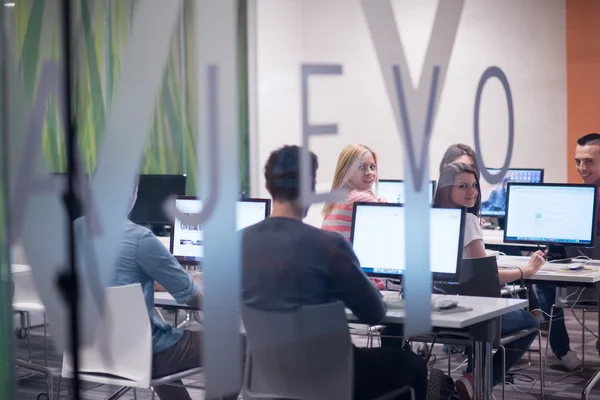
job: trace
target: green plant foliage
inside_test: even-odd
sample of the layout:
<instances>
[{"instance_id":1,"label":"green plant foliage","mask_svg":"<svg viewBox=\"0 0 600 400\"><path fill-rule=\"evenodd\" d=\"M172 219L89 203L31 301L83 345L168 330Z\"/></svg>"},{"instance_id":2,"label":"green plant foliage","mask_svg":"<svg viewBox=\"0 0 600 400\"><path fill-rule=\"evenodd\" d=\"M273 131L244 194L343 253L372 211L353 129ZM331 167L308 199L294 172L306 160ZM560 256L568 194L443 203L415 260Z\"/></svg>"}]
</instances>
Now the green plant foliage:
<instances>
[{"instance_id":1,"label":"green plant foliage","mask_svg":"<svg viewBox=\"0 0 600 400\"><path fill-rule=\"evenodd\" d=\"M135 5L135 0L112 0L108 1L74 1L74 30L78 30L73 41L77 48L77 60L73 67L74 75L73 102L75 110L78 139L82 156L87 171L91 172L96 167L98 151L113 97L119 81L121 54L127 43ZM186 0L181 19L173 33L169 55L166 61L161 90L156 100L155 111L140 169L142 173L163 174L175 174L186 173L188 177L188 193L195 195L197 175L196 134L195 51L193 41L193 22L189 10L192 5ZM18 2L14 11L16 48L20 50L18 57L18 66L28 95L34 100L40 66L47 60L63 62L59 5L59 0L26 0ZM66 159L64 132L56 99L52 98L48 102L42 132L42 149L51 171L65 171ZM239 68L241 101L239 114L240 126L240 170L241 188L248 191L248 133L245 29L240 29Z\"/></svg>"}]
</instances>

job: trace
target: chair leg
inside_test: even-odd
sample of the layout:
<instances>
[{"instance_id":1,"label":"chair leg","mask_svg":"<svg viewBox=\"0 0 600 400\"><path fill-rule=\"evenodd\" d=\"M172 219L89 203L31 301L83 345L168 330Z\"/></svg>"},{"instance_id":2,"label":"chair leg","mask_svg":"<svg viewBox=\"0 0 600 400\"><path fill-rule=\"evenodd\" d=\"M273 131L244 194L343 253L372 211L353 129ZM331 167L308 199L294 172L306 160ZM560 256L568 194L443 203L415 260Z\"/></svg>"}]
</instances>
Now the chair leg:
<instances>
[{"instance_id":1,"label":"chair leg","mask_svg":"<svg viewBox=\"0 0 600 400\"><path fill-rule=\"evenodd\" d=\"M44 331L44 358L45 366L48 367L48 359L47 340L47 324L46 315L45 311L43 315Z\"/></svg>"},{"instance_id":2,"label":"chair leg","mask_svg":"<svg viewBox=\"0 0 600 400\"><path fill-rule=\"evenodd\" d=\"M600 379L600 369L594 373L594 374L587 383L586 383L582 392L581 400L588 400L591 391L598 382Z\"/></svg>"},{"instance_id":3,"label":"chair leg","mask_svg":"<svg viewBox=\"0 0 600 400\"><path fill-rule=\"evenodd\" d=\"M137 400L137 392L136 388L133 388L133 394L134 400Z\"/></svg>"},{"instance_id":4,"label":"chair leg","mask_svg":"<svg viewBox=\"0 0 600 400\"><path fill-rule=\"evenodd\" d=\"M586 311L584 308L582 311L582 355L581 364L584 365L585 363L585 317Z\"/></svg>"},{"instance_id":5,"label":"chair leg","mask_svg":"<svg viewBox=\"0 0 600 400\"><path fill-rule=\"evenodd\" d=\"M59 400L60 396L60 392L62 380L62 374L60 374L58 380L58 385L56 393L56 400Z\"/></svg>"},{"instance_id":6,"label":"chair leg","mask_svg":"<svg viewBox=\"0 0 600 400\"><path fill-rule=\"evenodd\" d=\"M549 322L548 333L544 354L544 371L546 370L547 366L547 358L548 360L547 354L550 340L552 331L552 321L553 323L555 305L552 305L551 309ZM563 311L563 318L564 316L564 309Z\"/></svg>"},{"instance_id":7,"label":"chair leg","mask_svg":"<svg viewBox=\"0 0 600 400\"><path fill-rule=\"evenodd\" d=\"M539 358L540 379L540 390L541 400L545 399L544 398L544 387L545 381L544 374L542 348L542 343L541 339L542 337L541 332L538 332L538 340L539 354L540 360Z\"/></svg>"},{"instance_id":8,"label":"chair leg","mask_svg":"<svg viewBox=\"0 0 600 400\"><path fill-rule=\"evenodd\" d=\"M116 400L122 397L123 396L133 388L130 387L121 387L114 393L109 397L105 400Z\"/></svg>"},{"instance_id":9,"label":"chair leg","mask_svg":"<svg viewBox=\"0 0 600 400\"><path fill-rule=\"evenodd\" d=\"M28 361L32 362L31 345L31 327L30 314L29 312L25 312L26 328L27 334L28 354Z\"/></svg>"},{"instance_id":10,"label":"chair leg","mask_svg":"<svg viewBox=\"0 0 600 400\"><path fill-rule=\"evenodd\" d=\"M506 350L504 346L500 345L498 348L498 351L502 351L502 399L504 400L505 399L505 395L506 375L507 371L506 370Z\"/></svg>"}]
</instances>

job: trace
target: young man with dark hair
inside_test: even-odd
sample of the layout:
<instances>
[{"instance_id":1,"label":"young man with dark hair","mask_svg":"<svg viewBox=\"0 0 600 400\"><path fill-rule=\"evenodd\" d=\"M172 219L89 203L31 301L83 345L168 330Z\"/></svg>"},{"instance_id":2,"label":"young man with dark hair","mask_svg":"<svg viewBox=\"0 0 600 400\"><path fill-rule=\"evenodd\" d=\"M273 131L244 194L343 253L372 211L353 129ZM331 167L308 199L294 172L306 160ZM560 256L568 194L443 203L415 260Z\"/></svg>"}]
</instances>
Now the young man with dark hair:
<instances>
[{"instance_id":1,"label":"young man with dark hair","mask_svg":"<svg viewBox=\"0 0 600 400\"><path fill-rule=\"evenodd\" d=\"M247 306L262 310L280 311L293 310L301 306L324 304L341 300L361 322L376 325L385 317L386 307L379 292L362 271L358 260L347 240L337 233L324 231L303 223L307 210L299 203L300 171L300 148L296 146L284 146L270 155L265 167L266 186L273 199L272 213L269 218L244 230L242 244L243 300ZM427 390L427 370L425 361L409 350L405 351L387 348L355 348L354 353L354 399L371 399L408 385L415 389L416 399L425 399ZM313 191L316 184L317 157L311 153L309 170Z\"/></svg>"},{"instance_id":2,"label":"young man with dark hair","mask_svg":"<svg viewBox=\"0 0 600 400\"><path fill-rule=\"evenodd\" d=\"M576 169L585 184L590 184L595 185L600 188L600 133L590 133L578 139L575 154ZM570 341L569 336L564 319L564 313L562 308L557 308L554 314L549 340L552 351L557 357L565 368L571 371L577 368L581 363L575 351L570 349ZM556 286L549 284L537 285L540 305L544 312L549 314L552 306L556 301ZM599 250L593 249L591 254L587 254L596 260L600 255L600 247L596 240L596 246ZM582 249L571 249L567 248L568 256L579 256L579 250L585 252L588 250ZM596 224L596 233L597 241L600 236L600 224ZM599 215L600 211L600 202L597 206L596 214Z\"/></svg>"}]
</instances>

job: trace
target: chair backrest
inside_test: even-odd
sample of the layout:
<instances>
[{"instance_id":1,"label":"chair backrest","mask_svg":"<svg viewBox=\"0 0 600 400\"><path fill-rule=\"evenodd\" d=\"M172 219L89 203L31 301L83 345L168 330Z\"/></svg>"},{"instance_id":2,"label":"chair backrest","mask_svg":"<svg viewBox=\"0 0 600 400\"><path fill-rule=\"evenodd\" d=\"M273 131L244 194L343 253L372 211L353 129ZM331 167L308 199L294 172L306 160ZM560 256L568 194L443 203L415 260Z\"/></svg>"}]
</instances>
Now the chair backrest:
<instances>
[{"instance_id":1,"label":"chair backrest","mask_svg":"<svg viewBox=\"0 0 600 400\"><path fill-rule=\"evenodd\" d=\"M80 348L80 372L85 374L106 375L136 382L138 387L148 388L151 380L152 358L152 340L151 327L146 306L140 284L106 288L104 318L99 322L93 345ZM65 353L63 360L62 376L69 377L72 371L70 354Z\"/></svg>"},{"instance_id":2,"label":"chair backrest","mask_svg":"<svg viewBox=\"0 0 600 400\"><path fill-rule=\"evenodd\" d=\"M44 305L38 293L31 270L21 272L13 273L12 278L14 284L13 303L27 303Z\"/></svg>"},{"instance_id":3,"label":"chair backrest","mask_svg":"<svg viewBox=\"0 0 600 400\"><path fill-rule=\"evenodd\" d=\"M497 260L495 256L491 256L482 258L464 259L461 272L461 281L458 287L458 294L462 295L484 297L492 297L497 298L501 297L501 289L498 271Z\"/></svg>"},{"instance_id":4,"label":"chair backrest","mask_svg":"<svg viewBox=\"0 0 600 400\"><path fill-rule=\"evenodd\" d=\"M328 400L332 399L347 400L352 399L353 387L353 350L343 303L336 302L320 305L303 307L287 312L261 311L244 306L243 319L247 335L247 345L248 353L244 386L250 395L268 395L280 398L295 399Z\"/></svg>"}]
</instances>

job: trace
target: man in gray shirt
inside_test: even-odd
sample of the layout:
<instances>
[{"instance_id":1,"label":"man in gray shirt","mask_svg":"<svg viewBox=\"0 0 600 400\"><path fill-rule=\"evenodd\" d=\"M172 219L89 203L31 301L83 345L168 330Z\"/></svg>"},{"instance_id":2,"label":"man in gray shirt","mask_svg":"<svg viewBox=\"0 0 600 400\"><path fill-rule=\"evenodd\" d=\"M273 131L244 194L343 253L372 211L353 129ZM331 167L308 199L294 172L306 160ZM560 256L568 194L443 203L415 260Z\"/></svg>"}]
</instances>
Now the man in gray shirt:
<instances>
[{"instance_id":1,"label":"man in gray shirt","mask_svg":"<svg viewBox=\"0 0 600 400\"><path fill-rule=\"evenodd\" d=\"M242 290L243 301L247 306L266 311L279 311L292 310L302 306L342 301L360 321L369 324L376 324L382 321L386 312L386 307L379 292L361 270L359 262L350 245L340 234L321 230L303 223L306 212L299 204L299 146L285 146L271 154L265 168L266 185L273 199L273 210L269 219L244 229L242 244L243 285ZM425 399L427 387L427 371L425 361L412 352L389 348L355 348L354 353L355 372L354 387L355 399L371 399L408 385L415 389L416 399ZM312 154L312 178L314 191L317 165L316 155Z\"/></svg>"}]
</instances>

